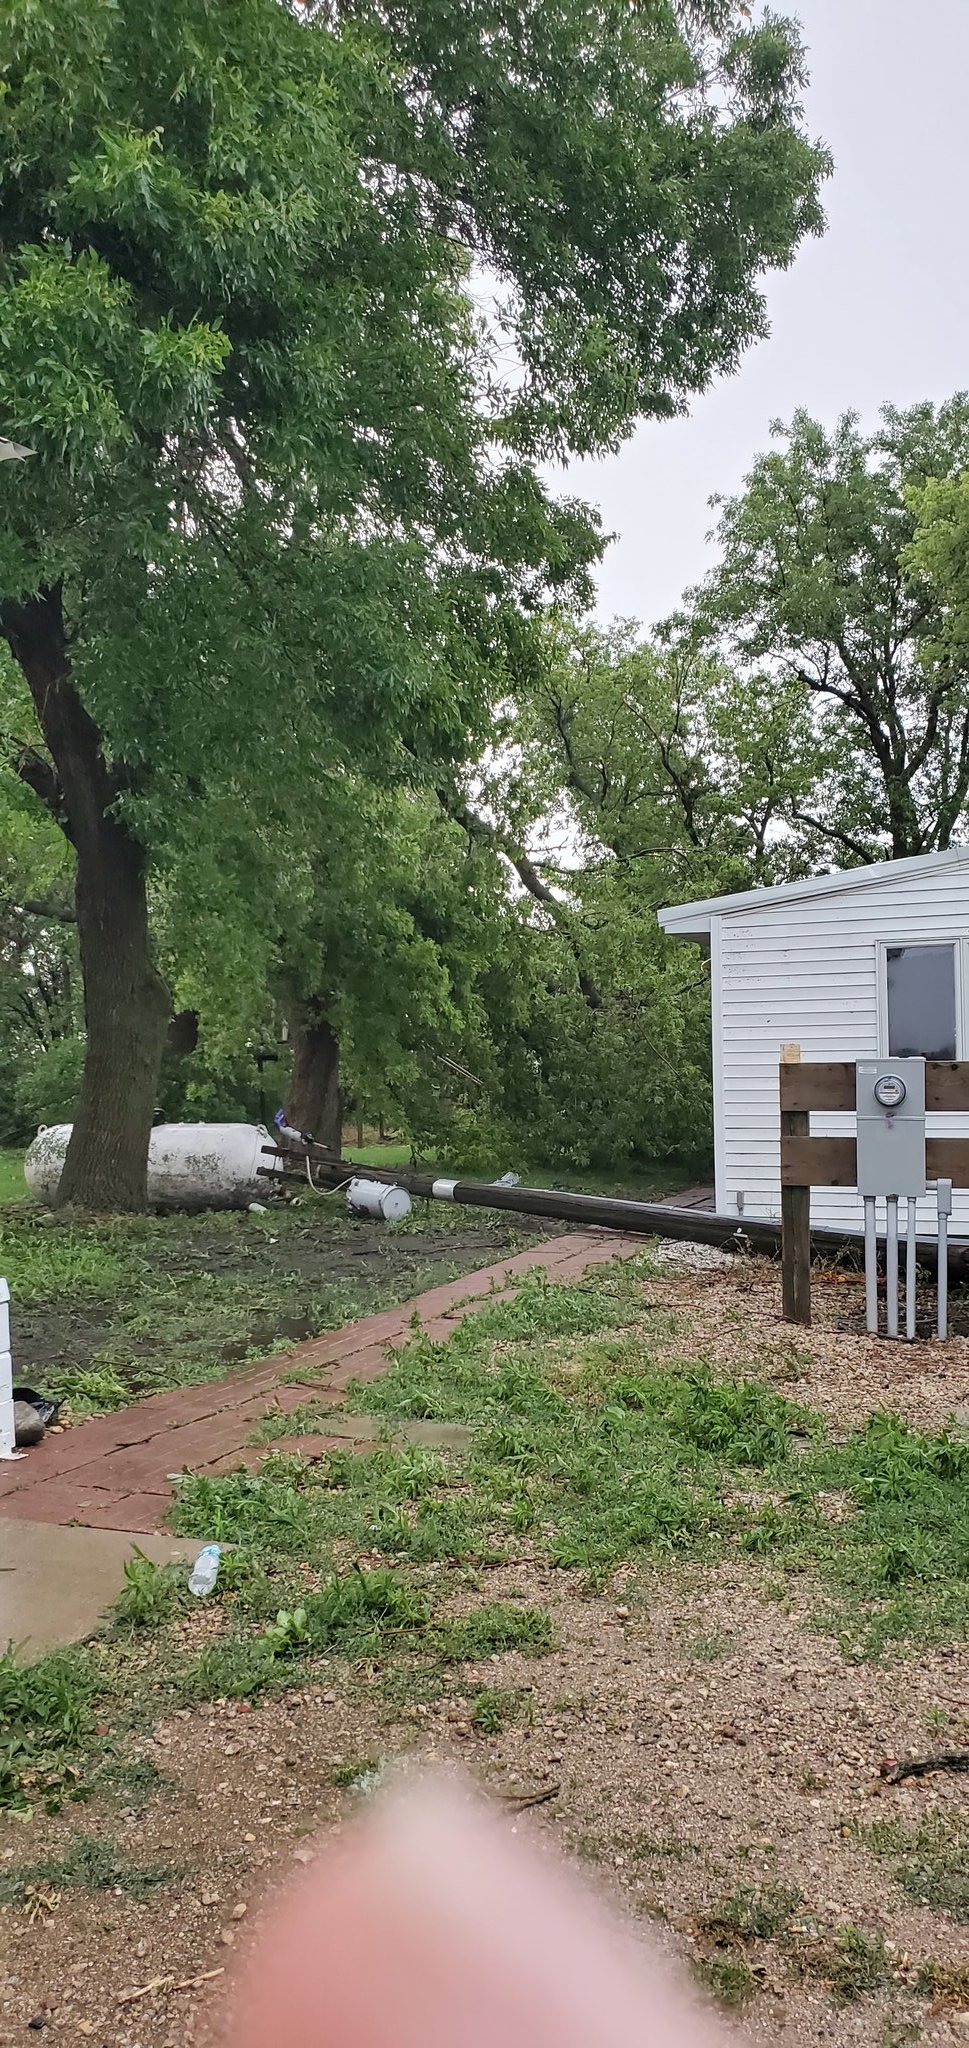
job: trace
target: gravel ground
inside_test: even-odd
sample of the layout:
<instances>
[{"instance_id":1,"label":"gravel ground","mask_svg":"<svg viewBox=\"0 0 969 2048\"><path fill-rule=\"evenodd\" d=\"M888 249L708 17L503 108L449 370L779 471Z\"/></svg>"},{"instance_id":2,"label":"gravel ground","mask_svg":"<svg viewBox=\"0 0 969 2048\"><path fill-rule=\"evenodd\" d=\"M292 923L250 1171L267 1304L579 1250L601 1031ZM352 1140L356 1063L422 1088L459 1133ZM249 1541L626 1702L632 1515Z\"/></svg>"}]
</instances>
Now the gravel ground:
<instances>
[{"instance_id":1,"label":"gravel ground","mask_svg":"<svg viewBox=\"0 0 969 2048\"><path fill-rule=\"evenodd\" d=\"M732 1556L719 1566L622 1573L607 1594L589 1595L577 1576L531 1564L485 1572L484 1598L526 1597L551 1608L561 1648L540 1662L508 1654L464 1673L460 1697L390 1708L381 1702L380 1673L332 1665L314 1686L255 1708L225 1703L174 1716L140 1744L165 1777L143 1808L102 1801L0 1830L0 1860L60 1854L80 1830L112 1837L134 1865L171 1864L182 1873L147 1899L70 1889L0 1913L0 2044L25 2042L27 2027L112 2048L169 2048L206 2039L270 1885L346 1823L363 1796L334 1782L354 1767L398 1756L460 1763L495 1794L557 1789L526 1823L567 1851L671 1952L695 1965L747 1957L757 1989L742 2019L723 2022L777 2048L846 2042L870 2048L969 2043L969 1989L932 1998L915 1986L925 1963L969 1971L969 1922L912 1904L860 1833L880 1821L964 1821L966 1779L940 1773L891 1787L879 1773L885 1759L969 1742L969 1658L964 1643L878 1665L852 1663L811 1625L816 1590L805 1578L777 1590L763 1561ZM656 1350L680 1356L688 1327L692 1356L759 1371L845 1428L877 1407L893 1406L914 1423L938 1428L968 1393L969 1344L890 1346L844 1332L854 1281L818 1285L816 1327L792 1332L778 1322L778 1278L770 1268L735 1260L687 1271L679 1244L670 1266L647 1284L649 1301L672 1312ZM704 1924L737 1889L777 1884L799 1891L794 1941L723 1942ZM836 2001L824 1961L847 1923L891 1944L887 1983L848 2004ZM473 1731L469 1703L480 1686L527 1688L528 1713L496 1737ZM189 1624L199 1640L219 1624L206 1611Z\"/></svg>"},{"instance_id":2,"label":"gravel ground","mask_svg":"<svg viewBox=\"0 0 969 2048\"><path fill-rule=\"evenodd\" d=\"M702 1271L719 1268L727 1268L736 1265L736 1256L714 1245L694 1244L681 1240L657 1239L647 1241L650 1254L661 1268L673 1267L687 1271Z\"/></svg>"},{"instance_id":3,"label":"gravel ground","mask_svg":"<svg viewBox=\"0 0 969 2048\"><path fill-rule=\"evenodd\" d=\"M818 1408L831 1424L852 1427L875 1410L894 1409L915 1427L938 1430L969 1403L969 1337L953 1337L943 1345L932 1339L907 1344L868 1336L864 1330L864 1280L861 1274L835 1271L814 1274L813 1326L806 1330L780 1321L780 1280L778 1270L764 1261L717 1254L718 1261L729 1258L728 1268L705 1260L703 1269L671 1260L680 1270L649 1290L652 1298L670 1310L681 1326L665 1339L650 1326L650 1343L658 1356L682 1357L686 1333L691 1355L733 1371L752 1372L776 1384L788 1397ZM677 1251L706 1252L706 1247L675 1247Z\"/></svg>"}]
</instances>

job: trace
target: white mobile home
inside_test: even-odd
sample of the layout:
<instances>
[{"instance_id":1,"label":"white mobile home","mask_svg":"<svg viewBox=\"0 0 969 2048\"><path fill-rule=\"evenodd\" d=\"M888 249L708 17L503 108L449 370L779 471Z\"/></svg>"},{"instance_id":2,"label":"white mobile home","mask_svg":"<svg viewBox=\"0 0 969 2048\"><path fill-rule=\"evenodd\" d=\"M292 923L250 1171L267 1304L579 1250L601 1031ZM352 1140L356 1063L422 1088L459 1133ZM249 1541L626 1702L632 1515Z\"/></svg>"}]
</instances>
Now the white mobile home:
<instances>
[{"instance_id":1,"label":"white mobile home","mask_svg":"<svg viewBox=\"0 0 969 2048\"><path fill-rule=\"evenodd\" d=\"M711 957L716 1210L775 1220L780 1215L778 1065L784 1043L799 1043L803 1061L848 1060L920 1054L933 1059L969 1059L969 846L665 909L658 916L665 932L709 945ZM816 1223L862 1228L862 1201L852 1189L814 1189L811 1219ZM969 1115L929 1116L928 1135L969 1136ZM812 1131L824 1135L853 1133L853 1116L812 1116ZM964 1232L969 1226L969 1190L954 1193L954 1225ZM919 1213L919 1228L934 1229L934 1201Z\"/></svg>"}]
</instances>

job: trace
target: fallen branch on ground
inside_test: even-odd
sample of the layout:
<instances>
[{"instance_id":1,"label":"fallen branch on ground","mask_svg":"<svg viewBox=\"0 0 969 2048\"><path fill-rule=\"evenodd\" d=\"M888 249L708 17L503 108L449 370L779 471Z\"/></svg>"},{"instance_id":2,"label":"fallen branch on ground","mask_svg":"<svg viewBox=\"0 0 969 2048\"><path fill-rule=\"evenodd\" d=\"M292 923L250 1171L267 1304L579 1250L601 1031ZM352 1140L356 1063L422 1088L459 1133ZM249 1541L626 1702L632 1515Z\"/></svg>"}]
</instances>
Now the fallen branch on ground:
<instances>
[{"instance_id":1,"label":"fallen branch on ground","mask_svg":"<svg viewBox=\"0 0 969 2048\"><path fill-rule=\"evenodd\" d=\"M528 1794L519 1794L508 1792L499 1794L511 1812L519 1813L531 1808L539 1806L555 1798L560 1793L561 1785L557 1783L550 1787Z\"/></svg>"},{"instance_id":2,"label":"fallen branch on ground","mask_svg":"<svg viewBox=\"0 0 969 2048\"><path fill-rule=\"evenodd\" d=\"M908 1778L925 1776L937 1771L969 1771L969 1751L949 1751L921 1758L894 1760L887 1760L880 1766L880 1774L887 1783L896 1784Z\"/></svg>"},{"instance_id":3,"label":"fallen branch on ground","mask_svg":"<svg viewBox=\"0 0 969 2048\"><path fill-rule=\"evenodd\" d=\"M142 1986L118 1994L116 2002L119 2006L130 2005L148 1996L161 1991L179 1991L196 1988L225 1974L224 1965L182 1980L177 1980L170 1976L159 1977Z\"/></svg>"}]
</instances>

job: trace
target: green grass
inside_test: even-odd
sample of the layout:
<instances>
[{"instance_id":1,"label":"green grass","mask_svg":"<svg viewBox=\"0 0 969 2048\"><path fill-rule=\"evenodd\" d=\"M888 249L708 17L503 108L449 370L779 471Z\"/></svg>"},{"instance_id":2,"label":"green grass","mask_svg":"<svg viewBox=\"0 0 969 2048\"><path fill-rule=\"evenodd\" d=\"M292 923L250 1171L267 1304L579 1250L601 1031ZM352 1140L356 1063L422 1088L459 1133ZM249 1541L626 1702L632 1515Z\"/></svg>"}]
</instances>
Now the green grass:
<instances>
[{"instance_id":1,"label":"green grass","mask_svg":"<svg viewBox=\"0 0 969 2048\"><path fill-rule=\"evenodd\" d=\"M876 1855L892 1860L894 1880L911 1902L943 1912L962 1922L969 1922L969 1814L964 1807L952 1812L931 1813L911 1827L898 1820L874 1824L860 1831L858 1839Z\"/></svg>"},{"instance_id":2,"label":"green grass","mask_svg":"<svg viewBox=\"0 0 969 2048\"><path fill-rule=\"evenodd\" d=\"M339 1195L306 1199L291 1207L272 1207L262 1216L239 1213L81 1220L46 1211L27 1199L19 1151L0 1153L0 1267L11 1287L18 1366L26 1379L65 1399L75 1417L119 1409L138 1396L222 1376L247 1358L266 1354L417 1294L424 1288L487 1264L531 1241L530 1223L506 1214L420 1202L398 1227L349 1219ZM410 1160L410 1144L348 1146L349 1158L390 1167ZM623 1192L656 1194L676 1183L674 1167L621 1178ZM598 1180L596 1176L566 1174L558 1178L578 1186ZM533 1177L555 1184L556 1176L537 1171Z\"/></svg>"},{"instance_id":3,"label":"green grass","mask_svg":"<svg viewBox=\"0 0 969 2048\"><path fill-rule=\"evenodd\" d=\"M696 1978L716 2002L729 2010L743 2009L750 2001L758 1987L758 1981L753 1968L746 1957L741 1954L706 1959L694 1964Z\"/></svg>"},{"instance_id":4,"label":"green grass","mask_svg":"<svg viewBox=\"0 0 969 2048\"><path fill-rule=\"evenodd\" d=\"M726 1636L712 1636L702 1633L690 1639L687 1646L690 1656L696 1661L702 1663L711 1663L719 1661L729 1653L733 1645L733 1639Z\"/></svg>"},{"instance_id":5,"label":"green grass","mask_svg":"<svg viewBox=\"0 0 969 2048\"><path fill-rule=\"evenodd\" d=\"M893 1972L892 1960L883 1937L879 1934L871 1935L851 1924L846 1924L838 1930L828 1967L828 1979L835 1995L842 2003L849 2003L880 1989L889 1982Z\"/></svg>"},{"instance_id":6,"label":"green grass","mask_svg":"<svg viewBox=\"0 0 969 2048\"><path fill-rule=\"evenodd\" d=\"M761 1940L774 1938L787 1930L795 1914L800 1911L804 1901L798 1889L777 1884L771 1884L761 1888L741 1887L723 1899L705 1915L702 1924L705 1930L718 1936L742 1940Z\"/></svg>"},{"instance_id":7,"label":"green grass","mask_svg":"<svg viewBox=\"0 0 969 2048\"><path fill-rule=\"evenodd\" d=\"M208 1609L212 1634L201 1653L185 1636L183 1577L132 1558L110 1632L90 1647L24 1668L0 1659L0 1801L21 1806L67 1795L110 1760L97 1752L94 1725L111 1727L115 1762L124 1765L126 1738L182 1702L247 1697L320 1679L329 1659L366 1666L368 1687L388 1708L452 1693L469 1700L473 1728L495 1734L519 1711L519 1668L468 1670L492 1659L543 1656L556 1647L556 1626L547 1608L503 1596L491 1567L556 1567L564 1593L604 1586L617 1566L669 1569L682 1559L749 1573L754 1590L796 1596L853 1659L965 1636L969 1627L969 1444L946 1433L919 1433L882 1414L842 1438L752 1372L721 1375L692 1353L689 1327L673 1330L650 1311L648 1257L597 1269L578 1284L555 1286L529 1273L508 1300L486 1299L442 1344L415 1332L380 1379L351 1391L354 1404L393 1425L413 1417L461 1421L471 1432L467 1451L385 1443L361 1455L340 1447L315 1464L272 1453L258 1472L184 1478L171 1517L178 1534L225 1545L217 1591ZM898 1882L909 1895L950 1913L963 1913L958 1843L922 1837L867 1845L894 1857ZM708 1926L720 1947L771 1939L795 1949L794 1896L772 1886L729 1894ZM841 1988L875 1963L849 1930L835 1952L815 1961ZM684 1630L684 1649L697 1663L714 1663L730 1642ZM682 1356L658 1358L650 1346L656 1329L682 1346Z\"/></svg>"},{"instance_id":8,"label":"green grass","mask_svg":"<svg viewBox=\"0 0 969 2048\"><path fill-rule=\"evenodd\" d=\"M382 1449L360 1459L338 1452L308 1477L294 1461L276 1460L261 1474L185 1481L177 1511L177 1531L290 1555L324 1556L340 1540L413 1564L490 1562L528 1549L601 1580L622 1561L694 1555L711 1558L724 1547L765 1566L780 1595L807 1572L820 1589L818 1625L838 1634L849 1656L877 1656L893 1645L965 1636L969 1618L969 1444L946 1435L911 1432L893 1416L877 1415L843 1441L831 1441L818 1418L754 1378L718 1378L708 1365L657 1366L646 1333L630 1329L640 1315L641 1263L612 1269L570 1288L529 1274L510 1301L486 1304L442 1344L419 1335L402 1347L384 1378L350 1391L350 1402L394 1424L412 1417L466 1422L473 1432L467 1458ZM833 1496L845 1510L833 1523L823 1510ZM700 1641L695 1654L715 1658L720 1644Z\"/></svg>"},{"instance_id":9,"label":"green grass","mask_svg":"<svg viewBox=\"0 0 969 2048\"><path fill-rule=\"evenodd\" d=\"M36 1890L78 1890L119 1892L136 1899L148 1898L181 1874L176 1868L166 1865L139 1866L131 1863L115 1842L108 1837L80 1834L60 1857L5 1867L0 1874L0 1902L20 1904Z\"/></svg>"},{"instance_id":10,"label":"green grass","mask_svg":"<svg viewBox=\"0 0 969 2048\"><path fill-rule=\"evenodd\" d=\"M23 1171L23 1151L19 1149L0 1148L0 1205L27 1201L29 1197Z\"/></svg>"},{"instance_id":11,"label":"green grass","mask_svg":"<svg viewBox=\"0 0 969 2048\"><path fill-rule=\"evenodd\" d=\"M120 1218L84 1223L25 1204L0 1210L0 1267L11 1288L17 1367L26 1379L68 1399L75 1416L112 1410L143 1394L221 1376L246 1358L266 1354L417 1294L425 1287L489 1263L528 1242L516 1220L479 1212L419 1208L400 1227L363 1223L348 1217L339 1198L333 1196L255 1215L236 1212L209 1215Z\"/></svg>"},{"instance_id":12,"label":"green grass","mask_svg":"<svg viewBox=\"0 0 969 2048\"><path fill-rule=\"evenodd\" d=\"M541 1162L522 1163L515 1159L509 1162L520 1174L524 1184L649 1202L663 1200L676 1191L708 1178L712 1184L712 1169L704 1170L677 1160L637 1161L612 1169L583 1168L567 1165L552 1168Z\"/></svg>"},{"instance_id":13,"label":"green grass","mask_svg":"<svg viewBox=\"0 0 969 2048\"><path fill-rule=\"evenodd\" d=\"M352 1757L342 1762L331 1771L329 1782L338 1789L352 1789L362 1780L367 1780L376 1776L381 1767L381 1759L372 1755Z\"/></svg>"},{"instance_id":14,"label":"green grass","mask_svg":"<svg viewBox=\"0 0 969 2048\"><path fill-rule=\"evenodd\" d=\"M522 1718L530 1718L531 1700L530 1695L518 1689L500 1688L484 1688L475 1695L471 1703L470 1720L473 1727L481 1734L497 1735L506 1727Z\"/></svg>"},{"instance_id":15,"label":"green grass","mask_svg":"<svg viewBox=\"0 0 969 2048\"><path fill-rule=\"evenodd\" d=\"M117 1804L133 1812L140 1818L153 1798L162 1795L170 1789L173 1781L146 1755L138 1754L119 1758L110 1757L92 1777L96 1789Z\"/></svg>"},{"instance_id":16,"label":"green grass","mask_svg":"<svg viewBox=\"0 0 969 2048\"><path fill-rule=\"evenodd\" d=\"M92 1704L97 1688L96 1675L88 1654L82 1649L64 1649L26 1665L16 1663L12 1651L0 1656L0 1806L19 1806L32 1799L57 1797L76 1780L76 1756L88 1739L92 1724Z\"/></svg>"},{"instance_id":17,"label":"green grass","mask_svg":"<svg viewBox=\"0 0 969 2048\"><path fill-rule=\"evenodd\" d=\"M537 1606L517 1606L501 1602L491 1602L475 1610L467 1616L445 1625L442 1634L442 1647L448 1660L479 1662L490 1656L513 1650L536 1656L545 1655L556 1646L556 1635L547 1611Z\"/></svg>"},{"instance_id":18,"label":"green grass","mask_svg":"<svg viewBox=\"0 0 969 2048\"><path fill-rule=\"evenodd\" d=\"M132 1556L124 1562L124 1585L113 1607L112 1618L117 1627L132 1629L157 1629L169 1620L185 1595L186 1571L174 1565L158 1566L135 1545Z\"/></svg>"},{"instance_id":19,"label":"green grass","mask_svg":"<svg viewBox=\"0 0 969 2048\"><path fill-rule=\"evenodd\" d=\"M411 1166L413 1158L413 1149L408 1140L394 1143L375 1143L359 1147L354 1144L344 1146L342 1155L348 1162L386 1168Z\"/></svg>"},{"instance_id":20,"label":"green grass","mask_svg":"<svg viewBox=\"0 0 969 2048\"><path fill-rule=\"evenodd\" d=\"M824 1983L838 2004L849 2004L884 1988L894 1981L899 1961L880 1933L871 1933L851 1923L842 1923L831 1936L822 1938L804 1916L804 1898L797 1888L776 1883L759 1888L743 1886L716 1903L696 1923L701 1940L713 1939L716 1945L713 1955L702 1955L696 1967L700 1979L725 2005L745 2005L757 1987L757 1976L747 1948L753 1946L755 1954L771 1943L776 1957L799 1977L812 1977Z\"/></svg>"},{"instance_id":21,"label":"green grass","mask_svg":"<svg viewBox=\"0 0 969 2048\"><path fill-rule=\"evenodd\" d=\"M0 1259L18 1309L29 1308L58 1297L114 1297L135 1276L143 1277L144 1261L136 1254L126 1260L120 1248L121 1229L115 1231L115 1242L109 1241L106 1232L54 1219L41 1210L30 1210L21 1217L0 1219Z\"/></svg>"}]
</instances>

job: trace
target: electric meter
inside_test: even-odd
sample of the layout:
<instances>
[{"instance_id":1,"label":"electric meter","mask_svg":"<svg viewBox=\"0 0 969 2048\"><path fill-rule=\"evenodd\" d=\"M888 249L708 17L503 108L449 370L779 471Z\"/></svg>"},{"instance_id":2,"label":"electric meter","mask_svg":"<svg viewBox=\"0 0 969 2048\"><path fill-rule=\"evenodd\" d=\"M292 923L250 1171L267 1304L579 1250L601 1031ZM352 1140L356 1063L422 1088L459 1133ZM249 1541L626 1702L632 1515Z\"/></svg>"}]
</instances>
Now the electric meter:
<instances>
[{"instance_id":1,"label":"electric meter","mask_svg":"<svg viewBox=\"0 0 969 2048\"><path fill-rule=\"evenodd\" d=\"M889 1073L881 1076L874 1082L873 1093L876 1101L885 1111L893 1111L900 1108L907 1096L907 1088L904 1080L897 1073Z\"/></svg>"}]
</instances>

